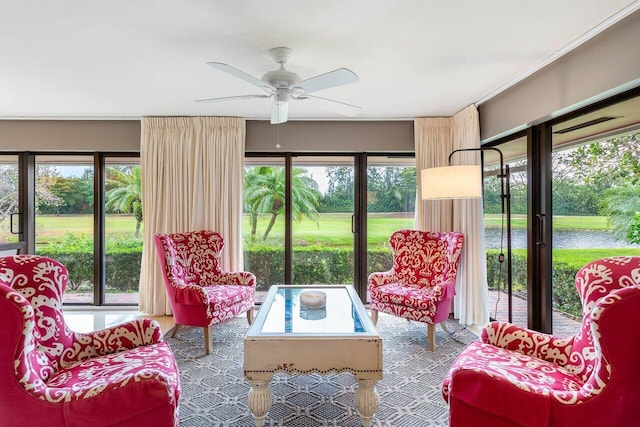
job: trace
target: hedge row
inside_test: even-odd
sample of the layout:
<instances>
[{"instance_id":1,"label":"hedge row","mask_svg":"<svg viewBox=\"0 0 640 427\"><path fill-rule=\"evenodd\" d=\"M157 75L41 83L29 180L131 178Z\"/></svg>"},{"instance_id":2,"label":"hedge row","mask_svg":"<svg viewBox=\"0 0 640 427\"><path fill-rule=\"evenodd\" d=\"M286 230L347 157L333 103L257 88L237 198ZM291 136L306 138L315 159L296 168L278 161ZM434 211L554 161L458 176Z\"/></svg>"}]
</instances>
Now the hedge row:
<instances>
[{"instance_id":1,"label":"hedge row","mask_svg":"<svg viewBox=\"0 0 640 427\"><path fill-rule=\"evenodd\" d=\"M293 253L293 277L295 283L334 284L353 283L354 259L353 251L348 249L314 246L308 246L295 249ZM282 248L264 246L248 248L245 252L245 269L255 274L257 278L257 290L266 291L271 284L284 283L284 252ZM392 263L390 250L381 249L368 252L368 271L385 271L390 269Z\"/></svg>"},{"instance_id":2,"label":"hedge row","mask_svg":"<svg viewBox=\"0 0 640 427\"><path fill-rule=\"evenodd\" d=\"M37 254L58 260L67 267L69 274L68 290L83 291L92 289L94 280L93 259L93 240L86 236L68 234L57 243L37 247ZM142 249L142 240L129 239L111 239L107 241L105 258L106 262L105 281L107 291L124 292L133 292L138 291Z\"/></svg>"},{"instance_id":3,"label":"hedge row","mask_svg":"<svg viewBox=\"0 0 640 427\"><path fill-rule=\"evenodd\" d=\"M315 283L332 284L353 283L354 260L353 251L349 249L314 246L295 248L293 255L293 275L295 283ZM107 246L105 283L108 291L125 292L137 291L141 258L141 242L128 243L124 240ZM38 254L57 259L69 269L69 290L85 290L91 288L93 281L93 256L92 245L79 245L69 241L67 245L62 244L52 245L38 249ZM245 270L253 272L258 279L257 290L266 291L271 284L284 283L284 251L282 247L262 246L248 247L245 253ZM554 287L553 298L554 308L580 318L581 304L573 282L577 271L577 267L555 262L553 268L553 281ZM487 274L489 289L504 289L506 281L506 262L501 265L498 261L498 252L489 250L487 254ZM526 290L527 268L525 255L515 254L512 257L512 280L514 293L521 293ZM388 271L392 264L391 251L387 248L369 249L368 256L368 271Z\"/></svg>"}]
</instances>

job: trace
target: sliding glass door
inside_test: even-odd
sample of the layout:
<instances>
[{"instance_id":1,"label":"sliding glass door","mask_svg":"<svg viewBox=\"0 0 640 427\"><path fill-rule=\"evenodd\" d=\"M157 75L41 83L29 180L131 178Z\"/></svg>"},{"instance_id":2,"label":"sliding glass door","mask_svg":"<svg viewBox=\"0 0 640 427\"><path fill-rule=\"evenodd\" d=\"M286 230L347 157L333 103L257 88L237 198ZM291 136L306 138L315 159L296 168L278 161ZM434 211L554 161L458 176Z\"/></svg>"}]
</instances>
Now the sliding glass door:
<instances>
[{"instance_id":1,"label":"sliding glass door","mask_svg":"<svg viewBox=\"0 0 640 427\"><path fill-rule=\"evenodd\" d=\"M587 262L610 256L627 255L640 255L640 149L640 127L637 113L640 108L640 97L636 97L553 124L552 129L553 154L553 176L552 185L553 207L552 297L553 303L553 334L565 336L575 334L581 326L582 306L574 281L575 273Z\"/></svg>"},{"instance_id":2,"label":"sliding glass door","mask_svg":"<svg viewBox=\"0 0 640 427\"><path fill-rule=\"evenodd\" d=\"M94 298L94 176L94 156L47 156L37 155L35 161L36 181L35 204L36 208L35 225L35 253L56 259L64 264L69 272L69 282L63 299L64 303L94 304Z\"/></svg>"},{"instance_id":3,"label":"sliding glass door","mask_svg":"<svg viewBox=\"0 0 640 427\"><path fill-rule=\"evenodd\" d=\"M292 158L291 179L291 208L293 284L354 284L354 237L355 233L354 190L354 156L334 156L330 157L310 156L297 156Z\"/></svg>"},{"instance_id":4,"label":"sliding glass door","mask_svg":"<svg viewBox=\"0 0 640 427\"><path fill-rule=\"evenodd\" d=\"M484 229L490 307L490 317L502 321L508 321L523 327L527 327L528 317L527 307L528 303L527 274L528 252L528 211L527 142L526 135L494 146L503 153L504 166L509 169L508 191L510 204L510 217L507 212L502 187L499 154L494 150L483 151L484 175L483 185ZM511 270L509 270L508 256L509 238L511 250ZM506 195L507 188L505 183L504 191Z\"/></svg>"},{"instance_id":5,"label":"sliding glass door","mask_svg":"<svg viewBox=\"0 0 640 427\"><path fill-rule=\"evenodd\" d=\"M20 153L0 156L0 244L11 243L14 247L18 243L21 251L54 258L62 262L69 270L69 279L63 302L67 304L96 305L134 305L138 303L138 287L142 246L141 186L139 158L130 154L91 154L53 153L44 154Z\"/></svg>"},{"instance_id":6,"label":"sliding glass door","mask_svg":"<svg viewBox=\"0 0 640 427\"><path fill-rule=\"evenodd\" d=\"M137 304L143 240L142 241L143 223L141 197L141 175L139 157L118 157L110 156L104 158L104 192L103 196L105 209L104 214L104 303L109 304Z\"/></svg>"},{"instance_id":7,"label":"sliding glass door","mask_svg":"<svg viewBox=\"0 0 640 427\"><path fill-rule=\"evenodd\" d=\"M286 178L285 157L251 157L245 159L244 178L243 211L243 235L244 269L253 272L257 278L257 301L261 300L271 285L285 283L285 234L286 200Z\"/></svg>"},{"instance_id":8,"label":"sliding glass door","mask_svg":"<svg viewBox=\"0 0 640 427\"><path fill-rule=\"evenodd\" d=\"M366 199L367 221L366 235L367 251L366 275L376 272L391 270L393 261L389 241L390 235L396 230L414 228L416 195L417 186L415 161L415 157L383 156L367 156Z\"/></svg>"},{"instance_id":9,"label":"sliding glass door","mask_svg":"<svg viewBox=\"0 0 640 427\"><path fill-rule=\"evenodd\" d=\"M320 155L284 153L271 156L250 155L245 158L244 203L243 226L245 269L257 275L259 295L275 284L353 284L362 298L366 299L367 276L373 271L389 270L392 260L388 240L393 231L402 228L413 228L416 193L416 171L414 158L384 155L368 156L364 153Z\"/></svg>"}]
</instances>

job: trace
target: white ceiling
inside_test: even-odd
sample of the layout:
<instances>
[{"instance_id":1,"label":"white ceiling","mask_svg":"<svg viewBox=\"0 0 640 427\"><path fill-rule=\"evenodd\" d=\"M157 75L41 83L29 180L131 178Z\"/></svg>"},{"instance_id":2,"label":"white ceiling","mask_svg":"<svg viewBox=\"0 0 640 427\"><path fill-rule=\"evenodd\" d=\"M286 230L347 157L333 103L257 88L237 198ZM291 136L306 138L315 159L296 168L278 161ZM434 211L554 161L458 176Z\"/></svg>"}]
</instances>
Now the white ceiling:
<instances>
[{"instance_id":1,"label":"white ceiling","mask_svg":"<svg viewBox=\"0 0 640 427\"><path fill-rule=\"evenodd\" d=\"M0 0L0 118L111 118L171 115L239 116L251 119L267 119L270 115L270 100L249 100L199 104L195 99L261 93L260 89L206 65L208 61L224 62L257 77L278 67L266 52L272 47L287 46L295 51L287 67L305 79L343 66L359 74L360 82L313 94L363 107L356 119L402 119L427 116L449 116L468 105L487 99L640 7L640 1L618 0L488 0L484 1L388 0L272 0L268 1L196 0L116 0L112 1L80 0L41 1L29 0ZM341 117L298 101L290 106L290 119L325 119Z\"/></svg>"}]
</instances>

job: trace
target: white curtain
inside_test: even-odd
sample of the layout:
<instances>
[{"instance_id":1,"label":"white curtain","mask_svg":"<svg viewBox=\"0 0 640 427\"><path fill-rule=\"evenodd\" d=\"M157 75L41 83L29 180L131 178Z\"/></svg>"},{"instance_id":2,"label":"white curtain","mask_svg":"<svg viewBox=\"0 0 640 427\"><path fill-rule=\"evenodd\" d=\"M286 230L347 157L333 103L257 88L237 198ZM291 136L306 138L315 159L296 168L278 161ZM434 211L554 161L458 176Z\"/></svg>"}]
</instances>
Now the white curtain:
<instances>
[{"instance_id":1,"label":"white curtain","mask_svg":"<svg viewBox=\"0 0 640 427\"><path fill-rule=\"evenodd\" d=\"M171 314L162 275L156 257L153 237L155 233L169 233L208 229L219 232L226 242L222 255L222 268L240 271L243 267L242 238L242 211L245 134L245 120L237 118L199 117L149 117L142 120L141 152L142 200L144 224L142 261L140 281L140 311L155 315Z\"/></svg>"},{"instance_id":2,"label":"white curtain","mask_svg":"<svg viewBox=\"0 0 640 427\"><path fill-rule=\"evenodd\" d=\"M454 302L454 315L462 324L484 326L489 320L489 302L486 272L486 259L484 239L482 199L475 199L424 201L420 200L421 184L418 179L418 200L416 211L416 227L424 230L435 231L458 231L464 233L465 241L459 269ZM428 167L447 166L449 154L454 150L479 147L480 140L478 112L475 106L471 105L449 118L420 118L415 120L415 145L417 172ZM452 157L452 164L479 164L479 152L459 152Z\"/></svg>"},{"instance_id":3,"label":"white curtain","mask_svg":"<svg viewBox=\"0 0 640 427\"><path fill-rule=\"evenodd\" d=\"M438 118L416 118L414 124L416 166L418 187L417 196L415 224L416 228L427 231L452 231L452 202L448 200L422 200L420 196L422 191L420 172L423 169L440 166L447 165L448 157L452 150L453 132L450 118L436 117Z\"/></svg>"}]
</instances>

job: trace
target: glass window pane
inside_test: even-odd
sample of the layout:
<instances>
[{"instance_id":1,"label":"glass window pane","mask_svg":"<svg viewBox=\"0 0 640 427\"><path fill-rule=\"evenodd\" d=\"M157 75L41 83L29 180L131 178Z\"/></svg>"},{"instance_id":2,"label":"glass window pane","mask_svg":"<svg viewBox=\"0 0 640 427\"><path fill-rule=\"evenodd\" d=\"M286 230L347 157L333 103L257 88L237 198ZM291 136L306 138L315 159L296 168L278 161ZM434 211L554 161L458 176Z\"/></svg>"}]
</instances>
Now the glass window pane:
<instances>
[{"instance_id":1,"label":"glass window pane","mask_svg":"<svg viewBox=\"0 0 640 427\"><path fill-rule=\"evenodd\" d=\"M352 156L321 157L317 156L299 156L294 158L292 169L292 190L293 284L354 284L354 235L352 231L352 218L354 211L354 162Z\"/></svg>"},{"instance_id":2,"label":"glass window pane","mask_svg":"<svg viewBox=\"0 0 640 427\"><path fill-rule=\"evenodd\" d=\"M94 243L93 208L94 210L93 183L94 170L93 163L93 156L36 156L36 211L35 226L36 254L51 257L63 263L69 271L69 282L63 299L63 303L77 303L94 304L94 270L93 265Z\"/></svg>"},{"instance_id":3,"label":"glass window pane","mask_svg":"<svg viewBox=\"0 0 640 427\"><path fill-rule=\"evenodd\" d=\"M107 157L105 161L105 296L104 303L124 305L138 303L138 292L142 250L142 228L143 224L141 200L141 179L139 158L119 157Z\"/></svg>"},{"instance_id":4,"label":"glass window pane","mask_svg":"<svg viewBox=\"0 0 640 427\"><path fill-rule=\"evenodd\" d=\"M506 207L503 215L503 203L501 186L499 154L494 150L485 150L484 155L484 181L483 185L484 225L487 262L487 276L490 300L490 317L503 321L509 321L509 308L507 250L507 228ZM504 156L504 165L510 167L509 184L511 207L511 231L512 261L511 274L512 278L511 321L518 326L527 327L528 322L527 317L528 294L527 285L527 214L528 204L527 199L528 183L527 179L526 138L522 137L497 146ZM504 254L505 260L501 262L500 254Z\"/></svg>"},{"instance_id":5,"label":"glass window pane","mask_svg":"<svg viewBox=\"0 0 640 427\"><path fill-rule=\"evenodd\" d=\"M285 171L284 158L245 158L243 209L243 235L244 269L255 274L257 279L256 300L261 301L272 284L284 284L284 247L285 237L284 214L285 204L284 191L284 175Z\"/></svg>"},{"instance_id":6,"label":"glass window pane","mask_svg":"<svg viewBox=\"0 0 640 427\"><path fill-rule=\"evenodd\" d=\"M640 131L636 129L608 136L584 138L586 129L574 125L587 121L590 117L580 117L554 126L553 175L552 185L553 207L553 273L552 277L553 293L553 333L562 336L575 334L581 326L582 314L582 305L575 286L575 274L586 263L604 257L619 255L640 255L640 175ZM615 119L598 126L615 126ZM575 137L565 129L577 129ZM600 111L589 114L600 116L607 114Z\"/></svg>"},{"instance_id":7,"label":"glass window pane","mask_svg":"<svg viewBox=\"0 0 640 427\"><path fill-rule=\"evenodd\" d=\"M17 215L13 215L13 224L11 224L12 218L12 214L18 213L18 155L2 155L0 158L0 244L5 243L14 243L19 241L19 235L12 233L18 231L19 224Z\"/></svg>"},{"instance_id":8,"label":"glass window pane","mask_svg":"<svg viewBox=\"0 0 640 427\"><path fill-rule=\"evenodd\" d=\"M415 158L397 158L382 156L367 156L367 275L373 272L388 271L392 265L392 256L388 241L393 232L400 229L410 229L414 228L416 193L417 188Z\"/></svg>"}]
</instances>

